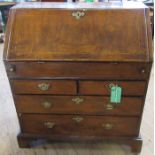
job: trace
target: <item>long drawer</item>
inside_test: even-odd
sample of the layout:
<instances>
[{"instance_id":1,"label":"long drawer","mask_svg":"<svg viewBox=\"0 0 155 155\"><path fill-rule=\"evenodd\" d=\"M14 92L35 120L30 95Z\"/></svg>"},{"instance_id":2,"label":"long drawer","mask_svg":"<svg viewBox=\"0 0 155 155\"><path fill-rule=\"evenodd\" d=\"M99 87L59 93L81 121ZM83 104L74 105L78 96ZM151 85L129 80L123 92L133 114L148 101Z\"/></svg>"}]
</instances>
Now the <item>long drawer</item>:
<instances>
[{"instance_id":1,"label":"long drawer","mask_svg":"<svg viewBox=\"0 0 155 155\"><path fill-rule=\"evenodd\" d=\"M85 95L109 95L110 93L110 86L113 85L117 85L122 87L122 94L125 95L139 96L143 96L145 94L145 90L146 82L142 81L80 81L79 86L79 93Z\"/></svg>"},{"instance_id":2,"label":"long drawer","mask_svg":"<svg viewBox=\"0 0 155 155\"><path fill-rule=\"evenodd\" d=\"M13 62L7 63L6 61L6 68L8 76L8 77L13 78L17 77L24 78L31 78L29 77L36 78L48 78L53 77L51 78L57 77L66 78L64 77L75 78L79 78L103 79L147 79L149 75L151 64L149 63L98 63L92 62L94 63L88 62L75 62L43 62L39 63L35 62Z\"/></svg>"},{"instance_id":3,"label":"long drawer","mask_svg":"<svg viewBox=\"0 0 155 155\"><path fill-rule=\"evenodd\" d=\"M76 94L76 82L71 80L70 81L64 80L11 80L11 85L14 93L17 94Z\"/></svg>"},{"instance_id":4,"label":"long drawer","mask_svg":"<svg viewBox=\"0 0 155 155\"><path fill-rule=\"evenodd\" d=\"M41 96L35 95L14 95L16 107L18 112L23 113L32 113L61 114L84 114L105 115L110 115L137 116L141 113L141 109L143 101L142 98L132 97L133 98L127 97L123 97L120 104L110 104L110 100L109 97L93 96L60 96L40 95Z\"/></svg>"},{"instance_id":5,"label":"long drawer","mask_svg":"<svg viewBox=\"0 0 155 155\"><path fill-rule=\"evenodd\" d=\"M45 134L51 135L55 135L59 134L63 135L80 136L136 136L138 133L138 118L136 117L113 117L99 116L95 116L65 115L39 115L29 114L25 114L21 116L21 122L23 133Z\"/></svg>"}]
</instances>

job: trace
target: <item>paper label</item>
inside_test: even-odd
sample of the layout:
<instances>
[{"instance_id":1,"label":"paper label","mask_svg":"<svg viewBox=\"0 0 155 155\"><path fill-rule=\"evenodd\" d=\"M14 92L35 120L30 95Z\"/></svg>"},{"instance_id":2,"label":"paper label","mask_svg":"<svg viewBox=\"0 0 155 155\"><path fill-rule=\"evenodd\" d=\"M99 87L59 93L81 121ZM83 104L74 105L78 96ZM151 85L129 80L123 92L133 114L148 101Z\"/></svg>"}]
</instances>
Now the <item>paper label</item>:
<instances>
[{"instance_id":1,"label":"paper label","mask_svg":"<svg viewBox=\"0 0 155 155\"><path fill-rule=\"evenodd\" d=\"M113 86L111 87L111 91L110 102L112 103L116 103L116 104L121 102L122 90L122 88L118 86Z\"/></svg>"}]
</instances>

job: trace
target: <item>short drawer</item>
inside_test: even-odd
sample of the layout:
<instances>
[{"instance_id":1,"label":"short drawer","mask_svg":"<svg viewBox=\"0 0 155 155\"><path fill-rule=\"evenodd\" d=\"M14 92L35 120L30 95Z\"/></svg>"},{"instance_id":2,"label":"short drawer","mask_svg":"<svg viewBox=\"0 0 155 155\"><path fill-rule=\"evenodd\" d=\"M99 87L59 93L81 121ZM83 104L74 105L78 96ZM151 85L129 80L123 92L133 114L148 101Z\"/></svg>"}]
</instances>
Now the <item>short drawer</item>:
<instances>
[{"instance_id":1,"label":"short drawer","mask_svg":"<svg viewBox=\"0 0 155 155\"><path fill-rule=\"evenodd\" d=\"M28 114L24 114L21 116L22 130L25 134L26 133L45 134L52 135L62 134L61 135L82 136L136 136L138 133L138 118L136 117L116 117L96 116L91 116L71 115L40 115Z\"/></svg>"},{"instance_id":2,"label":"short drawer","mask_svg":"<svg viewBox=\"0 0 155 155\"><path fill-rule=\"evenodd\" d=\"M11 84L13 92L16 94L76 94L76 82L72 81L62 80L11 80Z\"/></svg>"},{"instance_id":3,"label":"short drawer","mask_svg":"<svg viewBox=\"0 0 155 155\"><path fill-rule=\"evenodd\" d=\"M35 113L64 114L84 114L105 115L109 115L138 116L141 112L141 107L143 103L143 99L142 98L132 97L123 97L120 104L110 104L109 101L110 101L109 97L93 96L58 96L40 95L42 96L34 95L14 95L16 106L18 112L23 113Z\"/></svg>"},{"instance_id":4,"label":"short drawer","mask_svg":"<svg viewBox=\"0 0 155 155\"><path fill-rule=\"evenodd\" d=\"M124 95L139 96L143 96L145 94L145 90L146 82L144 81L80 81L79 84L79 93L85 95L110 95L110 86L113 85L117 85L122 87L122 94Z\"/></svg>"},{"instance_id":5,"label":"short drawer","mask_svg":"<svg viewBox=\"0 0 155 155\"><path fill-rule=\"evenodd\" d=\"M92 62L94 63L86 62L39 62L41 63L33 62L6 62L5 64L6 66L7 74L9 78L17 78L15 77L30 78L47 78L51 77L53 78L57 77L68 78L76 78L89 79L87 78L94 79L137 79L147 79L149 76L151 65L150 63L98 63Z\"/></svg>"}]
</instances>

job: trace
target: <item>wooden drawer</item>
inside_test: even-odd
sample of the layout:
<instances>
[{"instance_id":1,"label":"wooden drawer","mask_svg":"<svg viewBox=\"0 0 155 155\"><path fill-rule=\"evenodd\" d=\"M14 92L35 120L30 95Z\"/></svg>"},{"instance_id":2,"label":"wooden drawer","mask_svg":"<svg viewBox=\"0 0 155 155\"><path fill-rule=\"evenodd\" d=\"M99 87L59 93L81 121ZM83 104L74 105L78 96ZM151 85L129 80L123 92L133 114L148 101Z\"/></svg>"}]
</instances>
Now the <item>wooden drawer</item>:
<instances>
[{"instance_id":1,"label":"wooden drawer","mask_svg":"<svg viewBox=\"0 0 155 155\"><path fill-rule=\"evenodd\" d=\"M65 78L79 78L85 79L89 78L94 79L141 79L147 79L149 75L150 71L151 63L101 63L75 62L43 62L39 63L35 62L12 62L10 63L6 63L6 67L8 76L11 78L21 77L24 78L29 78L31 77L36 78L40 77L41 78L50 78L50 77L54 78L58 77Z\"/></svg>"},{"instance_id":2,"label":"wooden drawer","mask_svg":"<svg viewBox=\"0 0 155 155\"><path fill-rule=\"evenodd\" d=\"M83 136L136 136L138 133L138 118L136 117L116 117L96 116L86 116L66 115L39 115L29 114L25 114L21 116L22 128L24 133L34 133L54 135L60 134L62 135Z\"/></svg>"},{"instance_id":3,"label":"wooden drawer","mask_svg":"<svg viewBox=\"0 0 155 155\"><path fill-rule=\"evenodd\" d=\"M75 82L70 80L71 81L63 80L11 80L11 85L14 93L17 94L76 94L76 84Z\"/></svg>"},{"instance_id":4,"label":"wooden drawer","mask_svg":"<svg viewBox=\"0 0 155 155\"><path fill-rule=\"evenodd\" d=\"M16 95L15 98L16 107L18 112L23 113L45 113L66 114L88 114L103 115L107 114L114 115L125 115L129 116L133 115L134 116L138 116L141 112L141 107L143 102L142 98L138 98L134 97L131 98L125 97L122 98L122 102L119 104L108 104L110 99L108 98L110 97L90 96L53 96L45 95L47 96L41 95L42 96L32 95Z\"/></svg>"},{"instance_id":5,"label":"wooden drawer","mask_svg":"<svg viewBox=\"0 0 155 155\"><path fill-rule=\"evenodd\" d=\"M90 95L110 95L110 87L108 87L112 84L117 84L117 85L122 87L122 94L128 96L126 95L137 96L143 96L145 93L145 89L146 83L143 81L80 81L79 84L79 93L82 94L87 95L85 94Z\"/></svg>"}]
</instances>

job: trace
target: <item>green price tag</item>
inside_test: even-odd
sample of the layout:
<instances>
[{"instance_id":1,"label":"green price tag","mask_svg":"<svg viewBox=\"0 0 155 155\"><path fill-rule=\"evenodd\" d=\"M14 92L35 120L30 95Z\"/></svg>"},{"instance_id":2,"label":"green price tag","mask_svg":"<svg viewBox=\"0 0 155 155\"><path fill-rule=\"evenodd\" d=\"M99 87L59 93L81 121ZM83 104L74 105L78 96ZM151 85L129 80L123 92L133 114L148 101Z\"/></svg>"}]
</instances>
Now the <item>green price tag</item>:
<instances>
[{"instance_id":1,"label":"green price tag","mask_svg":"<svg viewBox=\"0 0 155 155\"><path fill-rule=\"evenodd\" d=\"M122 88L118 86L114 86L116 85L112 86L111 87L111 91L110 102L112 103L116 103L116 104L121 102L122 90Z\"/></svg>"},{"instance_id":2,"label":"green price tag","mask_svg":"<svg viewBox=\"0 0 155 155\"><path fill-rule=\"evenodd\" d=\"M94 2L94 0L85 0L85 2Z\"/></svg>"}]
</instances>

